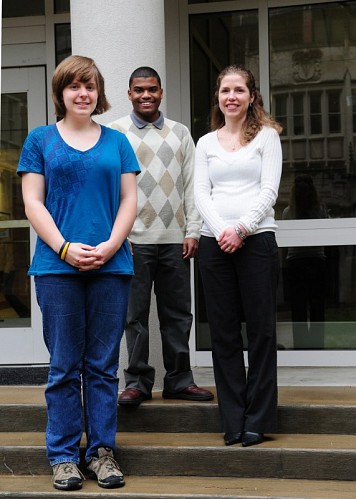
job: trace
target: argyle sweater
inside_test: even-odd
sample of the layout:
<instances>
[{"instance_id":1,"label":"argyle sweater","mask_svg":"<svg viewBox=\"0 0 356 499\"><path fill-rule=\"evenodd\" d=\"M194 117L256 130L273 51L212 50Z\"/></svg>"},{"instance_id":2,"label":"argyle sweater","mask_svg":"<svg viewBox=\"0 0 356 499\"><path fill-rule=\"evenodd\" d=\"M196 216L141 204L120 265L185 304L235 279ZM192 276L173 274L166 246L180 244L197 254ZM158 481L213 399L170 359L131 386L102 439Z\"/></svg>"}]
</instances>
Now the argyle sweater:
<instances>
[{"instance_id":1,"label":"argyle sweater","mask_svg":"<svg viewBox=\"0 0 356 499\"><path fill-rule=\"evenodd\" d=\"M134 243L141 244L155 244L182 243L185 237L193 238L198 240L200 236L201 219L194 205L194 174L195 146L189 131L187 127L177 122L164 118L164 124L162 129L157 128L154 124L148 123L142 128L136 126L129 115L107 125L124 133L133 147L141 168L141 173L137 176L138 194L138 213L129 239Z\"/></svg>"}]
</instances>

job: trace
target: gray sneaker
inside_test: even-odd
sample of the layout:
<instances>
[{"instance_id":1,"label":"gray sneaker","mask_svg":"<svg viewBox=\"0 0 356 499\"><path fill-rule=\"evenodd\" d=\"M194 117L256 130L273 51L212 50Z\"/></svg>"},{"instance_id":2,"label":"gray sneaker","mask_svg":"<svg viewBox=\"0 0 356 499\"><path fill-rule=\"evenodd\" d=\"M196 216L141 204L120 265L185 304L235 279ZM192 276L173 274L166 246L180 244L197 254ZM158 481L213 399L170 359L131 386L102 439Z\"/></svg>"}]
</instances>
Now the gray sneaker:
<instances>
[{"instance_id":1,"label":"gray sneaker","mask_svg":"<svg viewBox=\"0 0 356 499\"><path fill-rule=\"evenodd\" d=\"M94 457L90 462L88 466L88 470L92 471L91 476L96 475L98 482L98 486L105 488L116 488L121 487L125 485L124 477L122 472L118 464L114 458L113 451L108 448L102 447L98 449L98 458Z\"/></svg>"},{"instance_id":2,"label":"gray sneaker","mask_svg":"<svg viewBox=\"0 0 356 499\"><path fill-rule=\"evenodd\" d=\"M77 490L82 488L83 476L75 463L69 462L65 462L53 466L53 484L54 488L61 490Z\"/></svg>"}]
</instances>

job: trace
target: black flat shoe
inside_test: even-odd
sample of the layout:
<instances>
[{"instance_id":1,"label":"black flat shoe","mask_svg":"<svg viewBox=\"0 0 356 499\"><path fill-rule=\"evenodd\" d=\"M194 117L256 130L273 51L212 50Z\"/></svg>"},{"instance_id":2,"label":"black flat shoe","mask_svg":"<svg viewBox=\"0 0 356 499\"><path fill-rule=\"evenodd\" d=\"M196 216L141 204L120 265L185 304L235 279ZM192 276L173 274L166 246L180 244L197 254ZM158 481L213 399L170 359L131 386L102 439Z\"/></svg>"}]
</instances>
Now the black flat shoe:
<instances>
[{"instance_id":1,"label":"black flat shoe","mask_svg":"<svg viewBox=\"0 0 356 499\"><path fill-rule=\"evenodd\" d=\"M228 445L233 445L239 443L241 443L242 439L242 433L240 432L228 432L230 433L225 433L224 437L225 445L230 446Z\"/></svg>"},{"instance_id":2,"label":"black flat shoe","mask_svg":"<svg viewBox=\"0 0 356 499\"><path fill-rule=\"evenodd\" d=\"M245 447L259 444L263 442L264 441L264 437L263 433L261 433L245 431L242 436L242 446Z\"/></svg>"}]
</instances>

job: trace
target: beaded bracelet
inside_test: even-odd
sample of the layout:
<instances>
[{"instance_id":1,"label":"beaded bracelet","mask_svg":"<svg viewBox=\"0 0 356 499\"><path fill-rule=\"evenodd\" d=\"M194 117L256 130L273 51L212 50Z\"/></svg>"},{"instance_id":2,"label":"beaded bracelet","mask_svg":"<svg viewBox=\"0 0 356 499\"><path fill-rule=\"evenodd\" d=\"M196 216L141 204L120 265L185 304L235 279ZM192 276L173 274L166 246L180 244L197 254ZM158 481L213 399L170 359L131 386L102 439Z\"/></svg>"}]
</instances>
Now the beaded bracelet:
<instances>
[{"instance_id":1,"label":"beaded bracelet","mask_svg":"<svg viewBox=\"0 0 356 499\"><path fill-rule=\"evenodd\" d=\"M237 224L234 228L237 234L243 242L247 237L247 234L244 233L238 225Z\"/></svg>"}]
</instances>

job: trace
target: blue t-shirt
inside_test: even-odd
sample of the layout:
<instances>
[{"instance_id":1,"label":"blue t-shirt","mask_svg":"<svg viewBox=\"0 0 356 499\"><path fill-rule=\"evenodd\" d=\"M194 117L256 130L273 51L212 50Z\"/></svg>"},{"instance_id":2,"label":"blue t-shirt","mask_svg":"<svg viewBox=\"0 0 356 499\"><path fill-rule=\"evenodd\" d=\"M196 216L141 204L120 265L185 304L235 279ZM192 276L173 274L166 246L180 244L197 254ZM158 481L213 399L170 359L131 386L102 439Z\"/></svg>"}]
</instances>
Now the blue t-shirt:
<instances>
[{"instance_id":1,"label":"blue t-shirt","mask_svg":"<svg viewBox=\"0 0 356 499\"><path fill-rule=\"evenodd\" d=\"M115 130L102 126L99 141L87 151L80 151L73 148L64 141L58 131L57 125L40 126L30 132L23 146L17 171L20 176L22 172L34 172L45 176L45 205L66 241L83 243L94 246L109 239L119 207L121 179L121 174L132 172L140 173L140 169L135 155L131 146L125 135ZM57 253L38 237L29 275L67 274L79 274L78 270L60 259ZM133 262L128 242L126 241L116 253L101 269L85 272L96 273L133 274Z\"/></svg>"}]
</instances>

